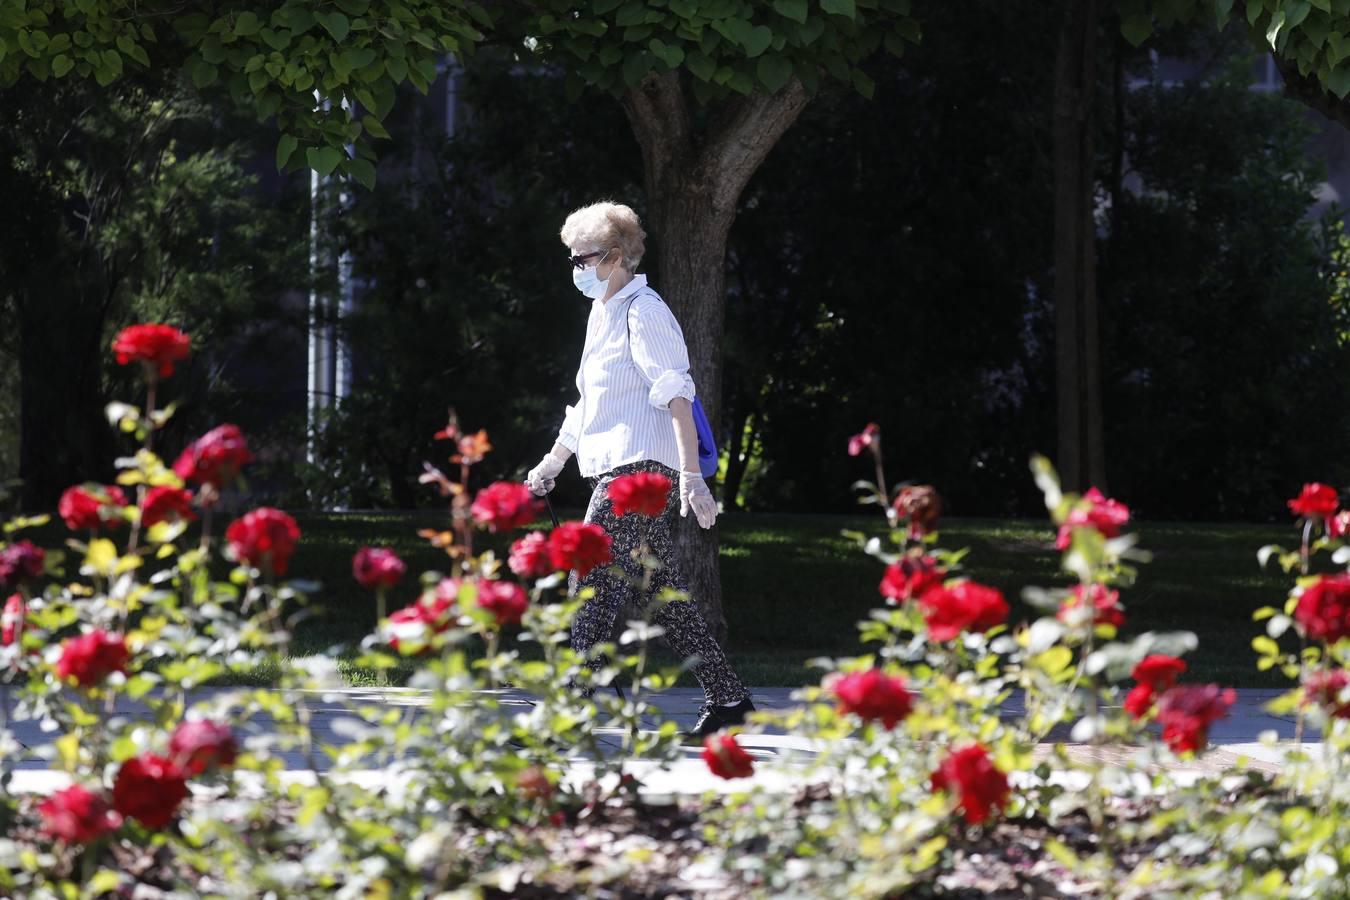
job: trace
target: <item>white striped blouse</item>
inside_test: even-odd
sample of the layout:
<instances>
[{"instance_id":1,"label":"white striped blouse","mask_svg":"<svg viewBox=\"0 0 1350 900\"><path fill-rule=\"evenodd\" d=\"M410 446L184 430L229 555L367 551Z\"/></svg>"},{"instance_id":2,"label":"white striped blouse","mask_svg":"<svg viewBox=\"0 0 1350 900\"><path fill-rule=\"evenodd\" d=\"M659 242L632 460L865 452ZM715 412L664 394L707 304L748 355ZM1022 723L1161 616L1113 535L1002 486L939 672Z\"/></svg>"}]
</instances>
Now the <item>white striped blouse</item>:
<instances>
[{"instance_id":1,"label":"white striped blouse","mask_svg":"<svg viewBox=\"0 0 1350 900\"><path fill-rule=\"evenodd\" d=\"M575 453L582 476L595 477L625 463L651 459L680 471L678 447L668 405L677 395L692 400L696 394L682 331L670 308L647 283L646 275L637 275L608 301L596 299L592 303L576 384L579 394L577 403L568 407L557 441Z\"/></svg>"}]
</instances>

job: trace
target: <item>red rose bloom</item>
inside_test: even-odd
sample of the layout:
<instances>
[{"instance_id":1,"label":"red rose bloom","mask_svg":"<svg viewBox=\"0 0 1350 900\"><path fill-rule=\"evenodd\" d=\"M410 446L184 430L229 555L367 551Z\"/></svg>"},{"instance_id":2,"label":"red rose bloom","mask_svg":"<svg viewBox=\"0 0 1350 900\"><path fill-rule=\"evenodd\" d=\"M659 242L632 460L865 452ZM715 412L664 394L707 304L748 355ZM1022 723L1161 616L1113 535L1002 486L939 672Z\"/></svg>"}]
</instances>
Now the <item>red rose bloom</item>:
<instances>
[{"instance_id":1,"label":"red rose bloom","mask_svg":"<svg viewBox=\"0 0 1350 900\"><path fill-rule=\"evenodd\" d=\"M5 546L0 552L0 588L7 590L14 590L27 581L40 577L44 573L45 551L26 539Z\"/></svg>"},{"instance_id":2,"label":"red rose bloom","mask_svg":"<svg viewBox=\"0 0 1350 900\"><path fill-rule=\"evenodd\" d=\"M1298 599L1293 616L1309 638L1333 643L1350 634L1350 574L1339 574L1332 576L1322 576L1305 589Z\"/></svg>"},{"instance_id":3,"label":"red rose bloom","mask_svg":"<svg viewBox=\"0 0 1350 900\"><path fill-rule=\"evenodd\" d=\"M263 570L269 569L277 576L284 576L300 536L300 530L294 519L283 511L266 506L252 511L231 523L226 532L226 539L235 559Z\"/></svg>"},{"instance_id":4,"label":"red rose bloom","mask_svg":"<svg viewBox=\"0 0 1350 900\"><path fill-rule=\"evenodd\" d=\"M1120 628L1125 622L1124 612L1119 603L1119 592L1099 583L1095 583L1088 586L1078 585L1074 587L1070 596L1061 605L1056 617L1061 621L1066 622L1081 621L1074 611L1083 606L1085 593L1091 600L1093 625L1110 625Z\"/></svg>"},{"instance_id":5,"label":"red rose bloom","mask_svg":"<svg viewBox=\"0 0 1350 900\"><path fill-rule=\"evenodd\" d=\"M79 686L87 688L99 684L113 672L124 672L129 655L123 635L94 630L64 641L55 669L58 678L65 680L73 678Z\"/></svg>"},{"instance_id":6,"label":"red rose bloom","mask_svg":"<svg viewBox=\"0 0 1350 900\"><path fill-rule=\"evenodd\" d=\"M218 489L235 478L243 466L253 461L254 457L241 430L233 424L224 424L208 432L184 449L173 466L175 473L186 482L197 484L212 484Z\"/></svg>"},{"instance_id":7,"label":"red rose bloom","mask_svg":"<svg viewBox=\"0 0 1350 900\"><path fill-rule=\"evenodd\" d=\"M161 377L169 377L174 372L174 363L187 358L190 348L190 338L183 332L171 326L160 324L138 324L123 329L116 337L112 346L119 364L124 365L134 361L139 361L156 370Z\"/></svg>"},{"instance_id":8,"label":"red rose bloom","mask_svg":"<svg viewBox=\"0 0 1350 900\"><path fill-rule=\"evenodd\" d=\"M554 568L558 570L576 569L579 578L584 578L592 569L612 562L612 537L601 527L592 523L564 522L553 530L549 537L549 553Z\"/></svg>"},{"instance_id":9,"label":"red rose bloom","mask_svg":"<svg viewBox=\"0 0 1350 900\"><path fill-rule=\"evenodd\" d=\"M523 483L499 481L480 490L469 509L476 522L487 525L492 532L507 531L528 525L534 521L542 507L542 503Z\"/></svg>"},{"instance_id":10,"label":"red rose bloom","mask_svg":"<svg viewBox=\"0 0 1350 900\"><path fill-rule=\"evenodd\" d=\"M117 812L113 811L104 797L79 784L74 784L47 797L37 808L42 820L41 831L47 836L72 845L89 843L121 826L122 818Z\"/></svg>"},{"instance_id":11,"label":"red rose bloom","mask_svg":"<svg viewBox=\"0 0 1350 900\"><path fill-rule=\"evenodd\" d=\"M7 600L0 618L0 646L8 646L15 643L20 639L26 614L26 609L23 596L17 593L11 595Z\"/></svg>"},{"instance_id":12,"label":"red rose bloom","mask_svg":"<svg viewBox=\"0 0 1350 900\"><path fill-rule=\"evenodd\" d=\"M958 806L968 824L980 824L1003 810L1008 800L1010 790L1006 775L994 765L984 748L978 744L971 744L949 754L931 777L932 790L959 794Z\"/></svg>"},{"instance_id":13,"label":"red rose bloom","mask_svg":"<svg viewBox=\"0 0 1350 900\"><path fill-rule=\"evenodd\" d=\"M137 819L146 827L153 830L161 829L170 823L177 813L179 806L189 793L184 771L168 759L153 753L147 753L127 760L122 764L115 778L112 792L113 808L124 816Z\"/></svg>"},{"instance_id":14,"label":"red rose bloom","mask_svg":"<svg viewBox=\"0 0 1350 900\"><path fill-rule=\"evenodd\" d=\"M935 489L929 485L907 485L900 489L893 503L894 512L900 518L908 521L910 536L920 537L936 528L942 507L941 500Z\"/></svg>"},{"instance_id":15,"label":"red rose bloom","mask_svg":"<svg viewBox=\"0 0 1350 900\"><path fill-rule=\"evenodd\" d=\"M492 614L498 626L519 623L529 604L528 598L523 588L512 582L493 580L484 580L477 583L476 603L481 608Z\"/></svg>"},{"instance_id":16,"label":"red rose bloom","mask_svg":"<svg viewBox=\"0 0 1350 900\"><path fill-rule=\"evenodd\" d=\"M457 603L462 581L457 578L445 578L440 581L434 591L424 593L414 604L396 611L389 616L385 629L390 647L396 652L417 655L425 653L431 649L429 642L432 635L446 631L451 623L452 611ZM400 635L405 643L401 647Z\"/></svg>"},{"instance_id":17,"label":"red rose bloom","mask_svg":"<svg viewBox=\"0 0 1350 900\"><path fill-rule=\"evenodd\" d=\"M391 550L383 548L361 547L354 556L352 564L353 577L363 587L369 590L386 589L394 587L402 578L406 570L404 562Z\"/></svg>"},{"instance_id":18,"label":"red rose bloom","mask_svg":"<svg viewBox=\"0 0 1350 900\"><path fill-rule=\"evenodd\" d=\"M701 755L711 772L720 778L729 779L750 777L754 770L753 759L739 744L735 736L727 733L719 733L706 737Z\"/></svg>"},{"instance_id":19,"label":"red rose bloom","mask_svg":"<svg viewBox=\"0 0 1350 900\"><path fill-rule=\"evenodd\" d=\"M1056 547L1062 551L1070 545L1073 527L1091 527L1107 538L1113 538L1118 536L1122 527L1128 523L1130 514L1128 507L1112 499L1108 499L1095 488L1090 488L1070 512L1065 522L1060 528L1057 536Z\"/></svg>"},{"instance_id":20,"label":"red rose bloom","mask_svg":"<svg viewBox=\"0 0 1350 900\"><path fill-rule=\"evenodd\" d=\"M232 731L228 725L205 720L182 721L174 731L169 741L170 759L189 776L199 775L211 768L228 766L234 763L238 754L238 746Z\"/></svg>"},{"instance_id":21,"label":"red rose bloom","mask_svg":"<svg viewBox=\"0 0 1350 900\"><path fill-rule=\"evenodd\" d=\"M851 436L848 443L848 452L850 456L858 456L866 449L872 446L875 442L879 442L879 426L875 423L869 423L861 433Z\"/></svg>"},{"instance_id":22,"label":"red rose bloom","mask_svg":"<svg viewBox=\"0 0 1350 900\"><path fill-rule=\"evenodd\" d=\"M1148 684L1139 684L1130 689L1123 703L1123 707L1134 719L1139 720L1145 718L1153 705L1156 695L1153 689Z\"/></svg>"},{"instance_id":23,"label":"red rose bloom","mask_svg":"<svg viewBox=\"0 0 1350 900\"><path fill-rule=\"evenodd\" d=\"M1163 739L1175 753L1198 752L1207 744L1209 727L1216 721L1227 716L1229 707L1237 700L1234 689L1221 689L1217 684L1202 685L1183 685L1170 688L1158 699L1157 721L1163 726Z\"/></svg>"},{"instance_id":24,"label":"red rose bloom","mask_svg":"<svg viewBox=\"0 0 1350 900\"><path fill-rule=\"evenodd\" d=\"M856 715L865 721L880 721L888 731L912 712L913 698L902 678L884 674L875 668L862 672L851 673L835 679L830 687L838 700L841 711Z\"/></svg>"},{"instance_id":25,"label":"red rose bloom","mask_svg":"<svg viewBox=\"0 0 1350 900\"><path fill-rule=\"evenodd\" d=\"M1305 682L1303 704L1315 704L1321 706L1328 716L1335 718L1350 718L1350 692L1346 692L1346 688L1350 686L1350 673L1343 669L1327 671L1318 671L1311 673Z\"/></svg>"},{"instance_id":26,"label":"red rose bloom","mask_svg":"<svg viewBox=\"0 0 1350 900\"><path fill-rule=\"evenodd\" d=\"M122 490L118 486L88 485L69 487L61 496L58 502L58 513L70 530L96 530L105 525L119 525L123 520L114 510L127 506L128 502Z\"/></svg>"},{"instance_id":27,"label":"red rose bloom","mask_svg":"<svg viewBox=\"0 0 1350 900\"><path fill-rule=\"evenodd\" d=\"M649 517L660 516L665 509L672 485L671 481L667 476L654 472L640 472L621 476L610 482L607 488L615 516L623 516L630 512Z\"/></svg>"},{"instance_id":28,"label":"red rose bloom","mask_svg":"<svg viewBox=\"0 0 1350 900\"><path fill-rule=\"evenodd\" d=\"M1321 483L1309 483L1304 485L1299 496L1288 501L1287 505L1292 512L1299 517L1325 519L1333 515L1339 506L1339 498L1336 489Z\"/></svg>"},{"instance_id":29,"label":"red rose bloom","mask_svg":"<svg viewBox=\"0 0 1350 900\"><path fill-rule=\"evenodd\" d=\"M954 639L964 630L984 632L1005 621L1009 613L1009 608L1000 590L966 580L950 586L933 588L919 598L929 630L931 640L939 642Z\"/></svg>"},{"instance_id":30,"label":"red rose bloom","mask_svg":"<svg viewBox=\"0 0 1350 900\"><path fill-rule=\"evenodd\" d=\"M1143 719L1152 707L1157 695L1173 686L1182 673L1186 672L1187 664L1179 658L1162 654L1153 654L1145 657L1133 667L1131 676L1139 683L1129 691L1124 702L1124 708L1135 719Z\"/></svg>"},{"instance_id":31,"label":"red rose bloom","mask_svg":"<svg viewBox=\"0 0 1350 900\"><path fill-rule=\"evenodd\" d=\"M189 521L196 518L191 508L193 496L191 492L185 489L167 486L154 486L146 492L142 505L142 525L148 527L163 522Z\"/></svg>"},{"instance_id":32,"label":"red rose bloom","mask_svg":"<svg viewBox=\"0 0 1350 900\"><path fill-rule=\"evenodd\" d=\"M540 578L553 573L554 569L550 558L548 537L543 532L534 531L512 543L508 559L508 567L520 578Z\"/></svg>"},{"instance_id":33,"label":"red rose bloom","mask_svg":"<svg viewBox=\"0 0 1350 900\"><path fill-rule=\"evenodd\" d=\"M880 593L886 598L889 605L894 605L907 600L921 597L925 592L942 584L946 572L937 566L936 560L928 556L907 555L898 562L888 566L879 585Z\"/></svg>"}]
</instances>

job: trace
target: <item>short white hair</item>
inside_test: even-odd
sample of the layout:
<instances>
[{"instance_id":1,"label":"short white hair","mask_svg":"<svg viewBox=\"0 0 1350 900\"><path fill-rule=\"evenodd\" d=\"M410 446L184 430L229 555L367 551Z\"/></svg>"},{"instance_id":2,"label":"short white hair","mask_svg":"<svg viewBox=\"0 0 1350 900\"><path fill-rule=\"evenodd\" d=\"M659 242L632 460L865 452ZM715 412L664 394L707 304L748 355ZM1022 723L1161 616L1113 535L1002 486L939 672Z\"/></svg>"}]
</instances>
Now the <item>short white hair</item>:
<instances>
[{"instance_id":1,"label":"short white hair","mask_svg":"<svg viewBox=\"0 0 1350 900\"><path fill-rule=\"evenodd\" d=\"M622 253L622 265L630 272L635 271L644 255L646 234L636 213L626 205L603 201L573 211L567 218L560 232L561 241L570 248L592 248L602 251L617 247Z\"/></svg>"}]
</instances>

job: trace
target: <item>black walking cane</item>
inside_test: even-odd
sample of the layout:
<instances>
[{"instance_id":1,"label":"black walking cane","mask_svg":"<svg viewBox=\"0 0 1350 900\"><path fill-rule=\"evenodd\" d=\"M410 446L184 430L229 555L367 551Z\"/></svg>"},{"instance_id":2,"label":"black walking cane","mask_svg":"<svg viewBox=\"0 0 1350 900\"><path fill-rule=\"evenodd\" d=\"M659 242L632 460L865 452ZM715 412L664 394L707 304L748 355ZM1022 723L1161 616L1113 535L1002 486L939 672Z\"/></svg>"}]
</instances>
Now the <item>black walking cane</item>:
<instances>
[{"instance_id":1,"label":"black walking cane","mask_svg":"<svg viewBox=\"0 0 1350 900\"><path fill-rule=\"evenodd\" d=\"M554 511L549 498L545 493L544 498L548 512L554 528L558 527L560 523ZM611 686L613 686L620 700L626 703L626 693L621 685L616 682Z\"/></svg>"}]
</instances>

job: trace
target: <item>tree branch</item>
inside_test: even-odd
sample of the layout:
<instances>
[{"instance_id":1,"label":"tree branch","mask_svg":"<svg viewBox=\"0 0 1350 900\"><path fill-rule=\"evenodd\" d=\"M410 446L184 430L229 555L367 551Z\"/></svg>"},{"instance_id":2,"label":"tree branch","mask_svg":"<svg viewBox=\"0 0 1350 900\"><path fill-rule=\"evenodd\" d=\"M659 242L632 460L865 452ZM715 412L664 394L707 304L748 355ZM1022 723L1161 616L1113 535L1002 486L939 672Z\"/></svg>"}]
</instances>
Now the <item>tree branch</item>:
<instances>
[{"instance_id":1,"label":"tree branch","mask_svg":"<svg viewBox=\"0 0 1350 900\"><path fill-rule=\"evenodd\" d=\"M691 130L688 106L677 70L664 73L650 73L637 87L627 90L620 99L642 151L649 185L654 188L665 183L672 163L685 157L690 150Z\"/></svg>"},{"instance_id":2,"label":"tree branch","mask_svg":"<svg viewBox=\"0 0 1350 900\"><path fill-rule=\"evenodd\" d=\"M729 203L731 208L720 212L731 213L748 181L784 133L796 120L810 99L799 80L795 79L774 94L754 93L726 103L719 111L710 124L697 169L718 187L711 193L716 200Z\"/></svg>"},{"instance_id":3,"label":"tree branch","mask_svg":"<svg viewBox=\"0 0 1350 900\"><path fill-rule=\"evenodd\" d=\"M1304 76L1298 70L1297 63L1275 55L1274 59L1285 84L1284 94L1299 101L1345 127L1350 129L1350 100L1341 100L1325 88L1314 75Z\"/></svg>"}]
</instances>

